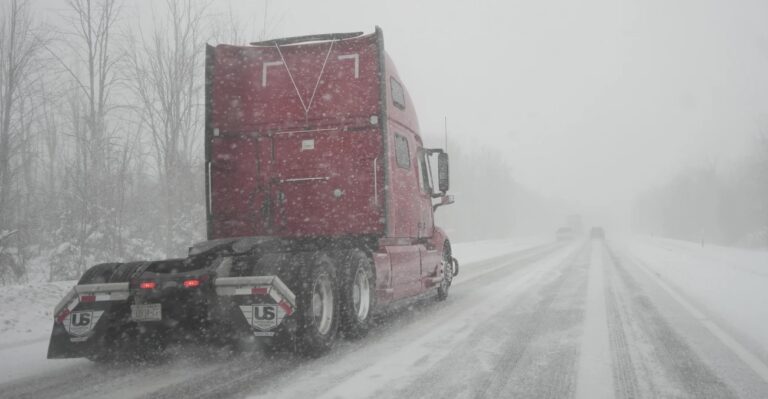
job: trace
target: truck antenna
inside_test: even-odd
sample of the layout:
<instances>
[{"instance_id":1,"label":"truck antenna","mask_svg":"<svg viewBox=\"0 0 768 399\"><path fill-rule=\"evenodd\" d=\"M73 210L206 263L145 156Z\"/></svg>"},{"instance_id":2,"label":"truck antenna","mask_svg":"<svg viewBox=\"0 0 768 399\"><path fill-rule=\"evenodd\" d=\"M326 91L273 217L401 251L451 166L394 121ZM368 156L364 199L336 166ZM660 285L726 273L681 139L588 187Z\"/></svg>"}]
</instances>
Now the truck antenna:
<instances>
[{"instance_id":1,"label":"truck antenna","mask_svg":"<svg viewBox=\"0 0 768 399\"><path fill-rule=\"evenodd\" d=\"M263 21L261 37L260 40L266 40L267 38L267 20L268 10L269 0L265 0L264 9Z\"/></svg>"},{"instance_id":2,"label":"truck antenna","mask_svg":"<svg viewBox=\"0 0 768 399\"><path fill-rule=\"evenodd\" d=\"M448 137L447 120L447 116L445 116L444 119L444 131L445 149L446 154L448 151Z\"/></svg>"}]
</instances>

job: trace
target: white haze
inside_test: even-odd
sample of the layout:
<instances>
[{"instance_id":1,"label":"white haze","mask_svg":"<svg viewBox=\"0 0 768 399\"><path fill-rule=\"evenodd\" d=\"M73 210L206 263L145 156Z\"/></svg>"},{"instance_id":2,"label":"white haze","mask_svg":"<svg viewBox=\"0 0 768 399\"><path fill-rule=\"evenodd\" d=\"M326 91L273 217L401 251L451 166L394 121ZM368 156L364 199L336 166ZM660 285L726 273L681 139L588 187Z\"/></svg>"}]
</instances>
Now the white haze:
<instances>
[{"instance_id":1,"label":"white haze","mask_svg":"<svg viewBox=\"0 0 768 399\"><path fill-rule=\"evenodd\" d=\"M291 2L281 5L287 15L282 26L286 35L324 31L367 30L376 23L384 27L386 44L417 105L423 130L439 142L444 116L448 117L451 139L466 145L484 145L504 151L515 178L534 190L584 205L584 213L596 213L598 208L621 214L638 191L672 176L681 169L709 159L728 164L741 156L757 132L768 123L768 29L763 16L768 15L768 3L757 1L604 1L500 1L486 2L404 1L368 2L347 1Z\"/></svg>"},{"instance_id":2,"label":"white haze","mask_svg":"<svg viewBox=\"0 0 768 399\"><path fill-rule=\"evenodd\" d=\"M450 141L465 149L491 148L501 152L513 178L532 191L563 204L558 214L582 213L590 224L606 223L626 228L635 198L646 189L669 181L679 172L704 164L715 164L722 172L745 157L757 134L768 125L768 30L765 23L768 3L758 0L722 1L602 0L574 1L378 1L333 0L327 1L272 1L267 4L267 36L280 37L316 33L372 30L376 24L384 29L386 47L413 97L428 144L443 146L444 117L448 118ZM232 0L211 2L212 13L233 14L243 24L244 42L263 33L265 2ZM127 17L149 17L153 1L143 0L124 3ZM61 5L58 1L48 0L38 3L50 18ZM494 182L487 181L492 196Z\"/></svg>"}]
</instances>

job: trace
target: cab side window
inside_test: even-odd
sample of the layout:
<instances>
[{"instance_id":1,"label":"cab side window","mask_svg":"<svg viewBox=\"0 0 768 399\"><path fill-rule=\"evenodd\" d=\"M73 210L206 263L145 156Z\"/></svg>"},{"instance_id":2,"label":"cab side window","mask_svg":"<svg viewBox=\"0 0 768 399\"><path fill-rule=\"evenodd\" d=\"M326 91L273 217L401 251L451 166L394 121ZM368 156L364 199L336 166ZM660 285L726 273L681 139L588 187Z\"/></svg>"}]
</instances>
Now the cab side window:
<instances>
[{"instance_id":1,"label":"cab side window","mask_svg":"<svg viewBox=\"0 0 768 399\"><path fill-rule=\"evenodd\" d=\"M418 174L417 178L419 182L419 186L422 193L431 194L432 192L432 188L429 174L430 172L429 165L427 159L427 155L422 149L417 150Z\"/></svg>"},{"instance_id":2,"label":"cab side window","mask_svg":"<svg viewBox=\"0 0 768 399\"><path fill-rule=\"evenodd\" d=\"M410 167L410 156L408 143L407 138L398 134L395 134L395 150L396 162L398 166L402 168L409 169Z\"/></svg>"},{"instance_id":3,"label":"cab side window","mask_svg":"<svg viewBox=\"0 0 768 399\"><path fill-rule=\"evenodd\" d=\"M406 104L405 103L405 95L403 87L398 81L393 78L390 79L391 93L394 105L401 110L405 109Z\"/></svg>"}]
</instances>

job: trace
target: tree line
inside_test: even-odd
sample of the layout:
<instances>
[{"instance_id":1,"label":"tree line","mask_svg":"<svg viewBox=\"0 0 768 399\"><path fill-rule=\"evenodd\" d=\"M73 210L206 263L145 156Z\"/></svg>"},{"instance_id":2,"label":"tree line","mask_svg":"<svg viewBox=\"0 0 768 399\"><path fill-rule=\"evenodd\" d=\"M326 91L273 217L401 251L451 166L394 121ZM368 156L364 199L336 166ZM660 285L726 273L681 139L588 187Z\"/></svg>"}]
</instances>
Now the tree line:
<instances>
[{"instance_id":1,"label":"tree line","mask_svg":"<svg viewBox=\"0 0 768 399\"><path fill-rule=\"evenodd\" d=\"M633 229L644 233L699 242L703 245L711 243L749 247L768 247L768 134L762 134L755 138L752 150L739 164L729 167L718 167L717 162L709 162L682 172L666 183L647 191L638 197L634 208Z\"/></svg>"},{"instance_id":2,"label":"tree line","mask_svg":"<svg viewBox=\"0 0 768 399\"><path fill-rule=\"evenodd\" d=\"M454 195L457 204L439 208L436 212L436 222L445 229L453 241L467 241L502 238L535 234L553 236L555 228L565 221L567 205L564 201L543 196L521 184L515 179L512 169L505 158L505 154L495 149L487 148L467 148L456 143L449 143L451 189L449 193Z\"/></svg>"},{"instance_id":3,"label":"tree line","mask_svg":"<svg viewBox=\"0 0 768 399\"><path fill-rule=\"evenodd\" d=\"M189 244L204 238L204 212L202 151L204 42L242 42L242 28L232 13L217 16L196 0L167 0L155 3L152 22L126 18L126 4L116 0L67 0L54 27L40 22L29 0L10 0L0 3L0 283L77 278L88 266L98 262L181 255Z\"/></svg>"},{"instance_id":4,"label":"tree line","mask_svg":"<svg viewBox=\"0 0 768 399\"><path fill-rule=\"evenodd\" d=\"M243 24L231 10L225 15L216 15L196 0L165 0L155 3L153 19L148 22L126 17L128 3L115 0L66 0L54 27L38 21L30 0L9 0L0 4L0 284L75 279L94 263L182 256L190 244L205 239L203 144L204 42L242 43L250 39L262 40L268 35L266 9L261 29L249 38ZM551 201L543 199L516 183L502 155L489 149L469 150L452 145L452 191L457 197L457 205L441 208L437 213L438 222L447 228L455 241L502 237L532 231L550 232L541 221L553 217Z\"/></svg>"}]
</instances>

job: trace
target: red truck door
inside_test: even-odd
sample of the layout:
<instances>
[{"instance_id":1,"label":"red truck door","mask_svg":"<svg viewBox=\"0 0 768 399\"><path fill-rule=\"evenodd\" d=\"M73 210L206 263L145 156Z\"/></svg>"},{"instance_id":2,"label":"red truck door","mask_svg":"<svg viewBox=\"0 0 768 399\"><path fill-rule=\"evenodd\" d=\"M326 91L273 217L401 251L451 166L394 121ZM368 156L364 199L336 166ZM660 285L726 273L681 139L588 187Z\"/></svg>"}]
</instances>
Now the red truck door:
<instances>
[{"instance_id":1,"label":"red truck door","mask_svg":"<svg viewBox=\"0 0 768 399\"><path fill-rule=\"evenodd\" d=\"M433 211L432 207L430 170L429 169L425 153L422 148L418 148L416 157L417 171L417 178L419 189L419 193L418 200L420 208L420 219L418 235L419 238L427 238L432 237L434 228Z\"/></svg>"},{"instance_id":2,"label":"red truck door","mask_svg":"<svg viewBox=\"0 0 768 399\"><path fill-rule=\"evenodd\" d=\"M395 132L392 136L393 156L390 163L391 188L390 192L391 198L391 205L389 209L389 218L391 222L390 237L405 237L413 239L418 237L421 220L421 206L416 196L419 189L416 177L416 160L415 151L417 147L413 134L393 123L390 123L390 130Z\"/></svg>"},{"instance_id":3,"label":"red truck door","mask_svg":"<svg viewBox=\"0 0 768 399\"><path fill-rule=\"evenodd\" d=\"M421 256L418 243L418 236L421 224L421 205L418 199L417 161L416 152L418 146L413 133L394 122L390 122L390 143L390 159L389 166L391 183L389 192L391 205L389 209L390 231L392 246L387 248L391 257L393 277L392 281L395 299L416 295L421 289Z\"/></svg>"},{"instance_id":4,"label":"red truck door","mask_svg":"<svg viewBox=\"0 0 768 399\"><path fill-rule=\"evenodd\" d=\"M441 254L434 248L434 244L431 240L434 233L434 221L431 194L433 185L427 155L421 147L417 150L417 177L419 188L419 192L418 201L420 205L420 214L421 220L419 228L419 241L423 244L420 249L421 263L420 274L422 278L433 277L438 265L441 261Z\"/></svg>"}]
</instances>

